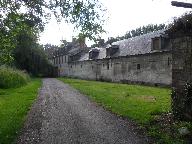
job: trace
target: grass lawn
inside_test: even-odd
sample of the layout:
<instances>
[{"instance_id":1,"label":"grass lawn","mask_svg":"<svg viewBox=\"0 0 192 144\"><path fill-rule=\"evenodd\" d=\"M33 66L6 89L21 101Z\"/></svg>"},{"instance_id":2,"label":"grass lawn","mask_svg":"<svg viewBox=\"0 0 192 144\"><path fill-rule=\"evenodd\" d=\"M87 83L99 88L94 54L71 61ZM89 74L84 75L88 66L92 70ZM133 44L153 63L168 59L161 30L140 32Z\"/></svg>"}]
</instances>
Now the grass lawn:
<instances>
[{"instance_id":1,"label":"grass lawn","mask_svg":"<svg viewBox=\"0 0 192 144\"><path fill-rule=\"evenodd\" d=\"M122 116L127 117L134 120L141 124L146 124L150 122L153 118L155 115L166 112L170 111L171 98L170 97L171 90L167 88L160 88L144 86L134 85L121 84L113 83L102 82L90 81L74 79L60 78L58 79L64 82L69 84L84 94L85 94L98 103L115 113Z\"/></svg>"},{"instance_id":2,"label":"grass lawn","mask_svg":"<svg viewBox=\"0 0 192 144\"><path fill-rule=\"evenodd\" d=\"M167 88L161 88L145 86L137 85L132 85L112 83L93 81L79 80L77 79L61 78L58 79L66 83L67 83L77 89L82 93L85 94L93 100L107 109L121 116L126 117L133 120L137 122L140 126L145 127L149 135L154 137L158 143L183 143L183 142L178 135L177 127L182 124L189 125L189 123L185 124L180 122L176 124L174 123L169 123L169 119L166 117L162 117L161 114L168 113L171 109L171 90ZM155 121L160 118L167 119L162 121ZM172 133L173 130L176 134L174 137Z\"/></svg>"},{"instance_id":3,"label":"grass lawn","mask_svg":"<svg viewBox=\"0 0 192 144\"><path fill-rule=\"evenodd\" d=\"M41 85L41 80L39 79L32 79L27 85L19 88L1 89L0 90L0 144L6 144L13 143L16 137L18 132L22 126L25 120L25 117L35 99L37 95L38 89Z\"/></svg>"}]
</instances>

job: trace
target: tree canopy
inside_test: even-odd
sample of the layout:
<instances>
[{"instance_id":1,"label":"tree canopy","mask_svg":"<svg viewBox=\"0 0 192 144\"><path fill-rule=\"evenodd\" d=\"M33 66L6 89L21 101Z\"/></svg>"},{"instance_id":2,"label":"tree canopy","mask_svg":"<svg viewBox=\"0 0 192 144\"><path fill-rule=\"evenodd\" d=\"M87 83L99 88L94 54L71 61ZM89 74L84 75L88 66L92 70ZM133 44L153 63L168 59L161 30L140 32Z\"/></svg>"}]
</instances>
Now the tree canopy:
<instances>
[{"instance_id":1,"label":"tree canopy","mask_svg":"<svg viewBox=\"0 0 192 144\"><path fill-rule=\"evenodd\" d=\"M191 37L192 33L192 12L188 12L188 13L183 14L181 17L177 18L174 19L173 23L170 24L167 31L166 32L169 36L170 37L176 37L180 35L190 35Z\"/></svg>"},{"instance_id":2,"label":"tree canopy","mask_svg":"<svg viewBox=\"0 0 192 144\"><path fill-rule=\"evenodd\" d=\"M3 19L7 17L10 13L15 13L24 14L31 18L27 22L32 23L39 27L42 31L44 25L49 18L50 18L51 14L55 15L58 21L64 18L66 22L69 22L76 25L74 26L79 29L85 36L91 39L93 39L98 36L98 34L104 31L102 27L103 21L104 23L103 16L105 10L102 5L98 0L16 0L18 1L12 0L4 0L0 1L0 21L2 22Z\"/></svg>"},{"instance_id":3,"label":"tree canopy","mask_svg":"<svg viewBox=\"0 0 192 144\"><path fill-rule=\"evenodd\" d=\"M114 42L121 40L126 39L137 36L145 34L156 31L164 29L165 29L168 27L164 24L151 24L144 26L128 31L127 31L125 35L121 36L113 37L109 37L107 41L105 42L104 43L104 39L97 39L96 43L91 46L93 47L98 47L103 46L108 44L112 44Z\"/></svg>"},{"instance_id":4,"label":"tree canopy","mask_svg":"<svg viewBox=\"0 0 192 144\"><path fill-rule=\"evenodd\" d=\"M45 25L51 17L54 14L58 21L64 18L66 22L74 24L75 28L79 29L81 32L81 39L86 37L90 39L96 39L100 33L104 31L102 27L103 22L104 22L103 18L104 10L101 3L97 0L1 0L0 3L0 65L5 64L9 65L14 62L16 65L18 67L34 74L38 74L38 72L45 73L39 68L45 66L49 67L50 65L45 54L43 54L43 48L39 45L37 41L39 36L39 33L43 31Z\"/></svg>"}]
</instances>

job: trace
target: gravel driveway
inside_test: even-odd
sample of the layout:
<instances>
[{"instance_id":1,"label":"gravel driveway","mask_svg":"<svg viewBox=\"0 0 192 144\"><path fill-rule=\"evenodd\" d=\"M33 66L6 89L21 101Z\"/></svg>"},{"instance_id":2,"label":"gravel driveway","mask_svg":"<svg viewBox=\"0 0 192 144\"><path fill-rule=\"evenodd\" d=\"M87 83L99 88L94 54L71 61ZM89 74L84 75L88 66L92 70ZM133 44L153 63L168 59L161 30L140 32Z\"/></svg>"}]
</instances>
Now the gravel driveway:
<instances>
[{"instance_id":1,"label":"gravel driveway","mask_svg":"<svg viewBox=\"0 0 192 144\"><path fill-rule=\"evenodd\" d=\"M138 130L134 124L130 120L125 120L105 110L101 107L91 101L85 96L81 94L76 90L68 85L61 82L61 81L54 79L43 79L43 85L39 93L37 100L33 105L29 113L25 124L18 139L17 143L22 144L87 144L137 144L150 143L147 137L140 134L138 134Z\"/></svg>"}]
</instances>

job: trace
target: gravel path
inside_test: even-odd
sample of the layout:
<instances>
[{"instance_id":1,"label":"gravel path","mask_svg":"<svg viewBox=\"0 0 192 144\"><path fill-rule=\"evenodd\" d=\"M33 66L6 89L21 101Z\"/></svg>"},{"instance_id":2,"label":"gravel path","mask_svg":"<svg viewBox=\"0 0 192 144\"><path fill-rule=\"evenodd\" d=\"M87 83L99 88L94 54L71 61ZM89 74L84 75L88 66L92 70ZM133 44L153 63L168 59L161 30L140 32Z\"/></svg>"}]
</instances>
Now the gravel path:
<instances>
[{"instance_id":1,"label":"gravel path","mask_svg":"<svg viewBox=\"0 0 192 144\"><path fill-rule=\"evenodd\" d=\"M135 125L131 122L123 119L105 110L101 107L92 102L85 96L79 93L79 92L68 85L61 82L55 79L43 79L43 86L40 91L37 100L34 104L28 115L27 120L17 142L19 144L137 144L150 143L147 137L138 134L138 130Z\"/></svg>"}]
</instances>

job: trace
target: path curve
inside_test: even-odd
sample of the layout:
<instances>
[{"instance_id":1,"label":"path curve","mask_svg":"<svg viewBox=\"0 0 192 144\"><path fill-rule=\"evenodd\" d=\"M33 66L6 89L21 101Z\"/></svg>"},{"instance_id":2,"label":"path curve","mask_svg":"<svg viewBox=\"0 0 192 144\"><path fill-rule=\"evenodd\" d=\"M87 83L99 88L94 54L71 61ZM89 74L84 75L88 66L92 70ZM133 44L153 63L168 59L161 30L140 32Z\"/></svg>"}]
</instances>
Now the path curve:
<instances>
[{"instance_id":1,"label":"path curve","mask_svg":"<svg viewBox=\"0 0 192 144\"><path fill-rule=\"evenodd\" d=\"M78 91L66 84L65 84L58 80L49 78L51 79L43 79L43 85L39 93L37 100L33 105L28 115L26 122L18 139L17 143L20 144L139 144L150 143L148 137L138 134L138 130L135 125L131 122L123 119L105 110L101 107L92 102L85 96L79 93Z\"/></svg>"}]
</instances>

